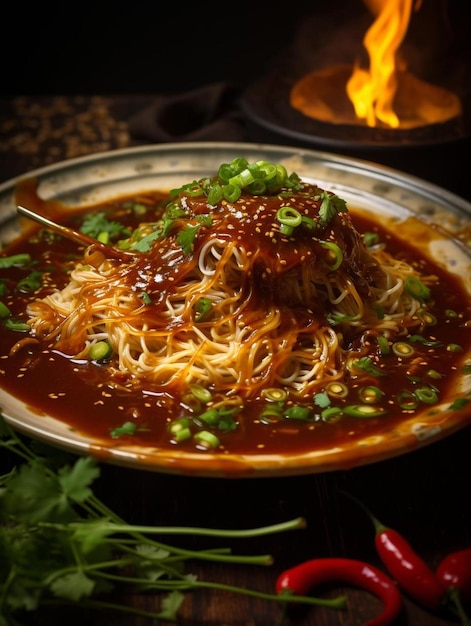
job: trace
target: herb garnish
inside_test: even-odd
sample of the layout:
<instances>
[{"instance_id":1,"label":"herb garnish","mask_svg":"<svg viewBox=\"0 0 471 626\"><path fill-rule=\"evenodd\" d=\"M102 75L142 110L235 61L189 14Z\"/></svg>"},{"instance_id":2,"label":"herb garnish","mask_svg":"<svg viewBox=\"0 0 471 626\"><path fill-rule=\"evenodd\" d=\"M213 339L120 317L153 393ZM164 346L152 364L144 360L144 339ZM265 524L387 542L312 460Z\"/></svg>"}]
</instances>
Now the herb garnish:
<instances>
[{"instance_id":1,"label":"herb garnish","mask_svg":"<svg viewBox=\"0 0 471 626\"><path fill-rule=\"evenodd\" d=\"M95 213L88 213L80 226L80 231L89 236L96 239L101 239L106 232L110 240L114 239L120 235L129 236L130 234L129 230L117 221L109 220L103 210Z\"/></svg>"},{"instance_id":2,"label":"herb garnish","mask_svg":"<svg viewBox=\"0 0 471 626\"><path fill-rule=\"evenodd\" d=\"M319 218L323 225L329 223L338 213L347 212L347 208L346 201L340 198L339 196L330 194L324 191L320 195L322 202L319 211Z\"/></svg>"},{"instance_id":3,"label":"herb garnish","mask_svg":"<svg viewBox=\"0 0 471 626\"><path fill-rule=\"evenodd\" d=\"M187 527L141 526L128 524L102 502L93 492L92 485L101 475L96 459L62 453L40 442L30 442L18 435L0 416L0 448L19 456L23 462L0 477L0 626L21 626L21 617L45 606L73 605L95 610L122 611L156 620L175 621L186 591L200 588L224 590L282 603L284 599L277 595L216 582L198 580L197 576L184 572L183 564L190 560L205 560L238 564L272 565L272 555L238 555L225 548L209 549L196 551L169 545L151 537L166 535L182 535L238 538L256 537L305 527L305 520L301 517L274 525L244 530L233 530ZM162 593L160 612L150 612L126 605L100 600L101 594L127 589ZM345 606L344 598L326 599L300 596L292 599L299 603L341 608Z\"/></svg>"}]
</instances>

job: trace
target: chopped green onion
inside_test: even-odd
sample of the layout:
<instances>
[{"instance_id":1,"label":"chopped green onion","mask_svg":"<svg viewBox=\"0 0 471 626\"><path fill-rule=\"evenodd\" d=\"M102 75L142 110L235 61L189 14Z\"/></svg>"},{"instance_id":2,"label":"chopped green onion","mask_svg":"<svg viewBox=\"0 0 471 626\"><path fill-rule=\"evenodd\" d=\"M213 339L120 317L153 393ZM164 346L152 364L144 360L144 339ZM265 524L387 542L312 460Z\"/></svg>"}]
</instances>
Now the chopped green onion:
<instances>
[{"instance_id":1,"label":"chopped green onion","mask_svg":"<svg viewBox=\"0 0 471 626\"><path fill-rule=\"evenodd\" d=\"M348 389L347 385L341 382L335 381L337 382L332 382L327 384L325 388L326 393L330 396L334 398L345 398L348 394Z\"/></svg>"},{"instance_id":2,"label":"chopped green onion","mask_svg":"<svg viewBox=\"0 0 471 626\"><path fill-rule=\"evenodd\" d=\"M142 299L144 304L146 305L150 305L152 302L152 301L148 293L146 292L141 292L140 296Z\"/></svg>"},{"instance_id":3,"label":"chopped green onion","mask_svg":"<svg viewBox=\"0 0 471 626\"><path fill-rule=\"evenodd\" d=\"M205 297L200 297L196 302L194 306L195 314L195 322L200 322L207 318L212 309L212 301Z\"/></svg>"},{"instance_id":4,"label":"chopped green onion","mask_svg":"<svg viewBox=\"0 0 471 626\"><path fill-rule=\"evenodd\" d=\"M430 312L426 310L420 309L417 313L418 316L425 324L429 326L433 326L437 324L437 318Z\"/></svg>"},{"instance_id":5,"label":"chopped green onion","mask_svg":"<svg viewBox=\"0 0 471 626\"><path fill-rule=\"evenodd\" d=\"M442 345L443 344L439 341L433 340L428 340L422 336L420 335L412 335L409 337L409 341L414 342L420 343L423 345L430 347L438 347Z\"/></svg>"},{"instance_id":6,"label":"chopped green onion","mask_svg":"<svg viewBox=\"0 0 471 626\"><path fill-rule=\"evenodd\" d=\"M219 418L219 413L218 409L214 408L212 408L205 411L198 416L198 419L203 421L211 426L216 426L218 422Z\"/></svg>"},{"instance_id":7,"label":"chopped green onion","mask_svg":"<svg viewBox=\"0 0 471 626\"><path fill-rule=\"evenodd\" d=\"M290 235L295 227L299 226L302 221L302 217L300 213L295 209L289 206L283 206L278 209L275 216L277 220L281 225L280 230L283 234Z\"/></svg>"},{"instance_id":8,"label":"chopped green onion","mask_svg":"<svg viewBox=\"0 0 471 626\"><path fill-rule=\"evenodd\" d=\"M422 402L429 404L435 404L438 400L438 396L437 392L434 388L425 386L417 389L414 393L417 398Z\"/></svg>"},{"instance_id":9,"label":"chopped green onion","mask_svg":"<svg viewBox=\"0 0 471 626\"><path fill-rule=\"evenodd\" d=\"M368 247L372 247L378 244L379 242L379 237L378 233L372 232L367 232L363 234L363 240L366 246Z\"/></svg>"},{"instance_id":10,"label":"chopped green onion","mask_svg":"<svg viewBox=\"0 0 471 626\"><path fill-rule=\"evenodd\" d=\"M6 318L10 316L11 315L11 311L10 310L4 303L0 301L0 318Z\"/></svg>"},{"instance_id":11,"label":"chopped green onion","mask_svg":"<svg viewBox=\"0 0 471 626\"><path fill-rule=\"evenodd\" d=\"M255 180L254 182L247 186L247 191L254 195L261 195L265 193L267 189L267 186L264 180Z\"/></svg>"},{"instance_id":12,"label":"chopped green onion","mask_svg":"<svg viewBox=\"0 0 471 626\"><path fill-rule=\"evenodd\" d=\"M399 405L401 409L408 410L415 410L418 405L418 399L411 391L404 390L398 394L397 399Z\"/></svg>"},{"instance_id":13,"label":"chopped green onion","mask_svg":"<svg viewBox=\"0 0 471 626\"><path fill-rule=\"evenodd\" d=\"M30 326L27 323L15 320L11 318L7 318L4 322L5 327L11 330L19 332L25 332L30 330Z\"/></svg>"},{"instance_id":14,"label":"chopped green onion","mask_svg":"<svg viewBox=\"0 0 471 626\"><path fill-rule=\"evenodd\" d=\"M202 402L206 404L212 399L212 395L210 391L200 384L195 383L189 385L189 389L192 395Z\"/></svg>"},{"instance_id":15,"label":"chopped green onion","mask_svg":"<svg viewBox=\"0 0 471 626\"><path fill-rule=\"evenodd\" d=\"M285 389L277 388L266 388L261 391L261 396L267 400L271 402L283 402L288 398L288 394Z\"/></svg>"},{"instance_id":16,"label":"chopped green onion","mask_svg":"<svg viewBox=\"0 0 471 626\"><path fill-rule=\"evenodd\" d=\"M321 417L323 421L328 422L332 422L336 421L341 417L342 413L342 409L339 407L331 407L324 409L321 413Z\"/></svg>"},{"instance_id":17,"label":"chopped green onion","mask_svg":"<svg viewBox=\"0 0 471 626\"><path fill-rule=\"evenodd\" d=\"M37 279L42 278L43 272L39 271L33 271L27 276L19 280L16 287L16 291L23 293L32 293L37 290L41 287L41 281Z\"/></svg>"},{"instance_id":18,"label":"chopped green onion","mask_svg":"<svg viewBox=\"0 0 471 626\"><path fill-rule=\"evenodd\" d=\"M110 233L107 231L103 231L98 234L97 239L100 242L104 244L109 244L110 240Z\"/></svg>"},{"instance_id":19,"label":"chopped green onion","mask_svg":"<svg viewBox=\"0 0 471 626\"><path fill-rule=\"evenodd\" d=\"M415 352L414 348L409 344L405 342L395 342L392 346L392 350L396 356L403 357L411 357Z\"/></svg>"},{"instance_id":20,"label":"chopped green onion","mask_svg":"<svg viewBox=\"0 0 471 626\"><path fill-rule=\"evenodd\" d=\"M167 427L168 431L173 434L185 429L189 428L191 424L191 420L190 419L185 417L186 418L179 418L170 422Z\"/></svg>"},{"instance_id":21,"label":"chopped green onion","mask_svg":"<svg viewBox=\"0 0 471 626\"><path fill-rule=\"evenodd\" d=\"M466 406L470 402L469 398L465 398L461 397L463 398L456 398L453 402L449 407L449 409L454 410L459 410Z\"/></svg>"},{"instance_id":22,"label":"chopped green onion","mask_svg":"<svg viewBox=\"0 0 471 626\"><path fill-rule=\"evenodd\" d=\"M89 357L91 360L100 362L107 359L111 356L112 352L112 348L109 342L105 340L97 342L90 347L89 353Z\"/></svg>"},{"instance_id":23,"label":"chopped green onion","mask_svg":"<svg viewBox=\"0 0 471 626\"><path fill-rule=\"evenodd\" d=\"M220 441L217 436L212 433L208 431L203 430L195 434L193 438L198 447L207 450L216 449L220 445Z\"/></svg>"},{"instance_id":24,"label":"chopped green onion","mask_svg":"<svg viewBox=\"0 0 471 626\"><path fill-rule=\"evenodd\" d=\"M245 169L229 179L228 184L237 186L242 189L253 183L255 179L253 173L249 168L245 168Z\"/></svg>"},{"instance_id":25,"label":"chopped green onion","mask_svg":"<svg viewBox=\"0 0 471 626\"><path fill-rule=\"evenodd\" d=\"M259 419L262 424L267 425L273 424L279 422L282 418L282 411L281 407L274 405L268 405L261 413Z\"/></svg>"},{"instance_id":26,"label":"chopped green onion","mask_svg":"<svg viewBox=\"0 0 471 626\"><path fill-rule=\"evenodd\" d=\"M366 404L373 404L379 402L384 394L382 390L375 386L369 385L359 389L359 396L360 400Z\"/></svg>"},{"instance_id":27,"label":"chopped green onion","mask_svg":"<svg viewBox=\"0 0 471 626\"><path fill-rule=\"evenodd\" d=\"M336 270L341 264L343 260L343 255L342 251L338 245L332 242L320 241L321 246L328 250L326 257L330 270Z\"/></svg>"},{"instance_id":28,"label":"chopped green onion","mask_svg":"<svg viewBox=\"0 0 471 626\"><path fill-rule=\"evenodd\" d=\"M9 268L15 266L23 266L29 263L31 259L30 255L26 253L21 253L19 254L13 255L6 257L0 257L0 269L4 269Z\"/></svg>"},{"instance_id":29,"label":"chopped green onion","mask_svg":"<svg viewBox=\"0 0 471 626\"><path fill-rule=\"evenodd\" d=\"M386 355L390 353L390 346L389 342L387 338L383 336L378 336L377 339L381 354Z\"/></svg>"},{"instance_id":30,"label":"chopped green onion","mask_svg":"<svg viewBox=\"0 0 471 626\"><path fill-rule=\"evenodd\" d=\"M241 187L233 184L229 184L224 187L223 191L224 199L230 202L236 202L240 198L241 194Z\"/></svg>"},{"instance_id":31,"label":"chopped green onion","mask_svg":"<svg viewBox=\"0 0 471 626\"><path fill-rule=\"evenodd\" d=\"M380 407L375 407L369 404L359 404L355 405L350 405L344 408L343 407L343 412L349 416L367 418L378 417L384 415L386 412L384 408Z\"/></svg>"},{"instance_id":32,"label":"chopped green onion","mask_svg":"<svg viewBox=\"0 0 471 626\"><path fill-rule=\"evenodd\" d=\"M199 183L195 181L191 184L185 185L183 189L186 194L191 197L198 197L204 194L203 188L198 184Z\"/></svg>"},{"instance_id":33,"label":"chopped green onion","mask_svg":"<svg viewBox=\"0 0 471 626\"><path fill-rule=\"evenodd\" d=\"M283 411L283 416L289 419L308 420L310 411L308 407L298 406L293 406Z\"/></svg>"},{"instance_id":34,"label":"chopped green onion","mask_svg":"<svg viewBox=\"0 0 471 626\"><path fill-rule=\"evenodd\" d=\"M414 298L421 301L430 299L430 289L425 285L415 276L406 276L404 283L406 291Z\"/></svg>"},{"instance_id":35,"label":"chopped green onion","mask_svg":"<svg viewBox=\"0 0 471 626\"><path fill-rule=\"evenodd\" d=\"M458 345L460 344L451 343L447 345L447 351L452 352L459 352L463 350L462 346Z\"/></svg>"}]
</instances>

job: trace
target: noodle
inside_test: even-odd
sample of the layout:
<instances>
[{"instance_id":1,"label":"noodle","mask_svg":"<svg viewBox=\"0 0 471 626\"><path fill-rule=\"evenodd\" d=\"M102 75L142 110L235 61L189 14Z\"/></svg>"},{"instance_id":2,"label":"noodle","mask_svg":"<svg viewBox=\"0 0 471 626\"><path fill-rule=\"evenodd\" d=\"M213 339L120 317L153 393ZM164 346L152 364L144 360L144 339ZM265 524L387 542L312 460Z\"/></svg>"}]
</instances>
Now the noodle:
<instances>
[{"instance_id":1,"label":"noodle","mask_svg":"<svg viewBox=\"0 0 471 626\"><path fill-rule=\"evenodd\" d=\"M122 263L90 248L71 272L68 285L28 305L32 333L55 349L76 358L85 356L94 344L105 339L111 345L117 370L136 380L182 390L198 382L214 391L245 398L258 397L264 388L284 387L295 397L306 397L326 388L329 382L346 379L350 357L371 356L371 337L384 336L389 342L421 324L416 313L427 305L409 293L405 287L407 276L414 276L424 285L432 285L435 278L423 276L405 261L393 259L381 245L368 248L352 224L349 213L339 198L293 176L284 178L273 192L252 193L249 185L240 189L237 200L220 199L212 204L208 199L208 178L173 192L155 224L143 223L129 239L120 243L137 251L134 261ZM287 234L278 217L287 206L301 222ZM142 242L152 233L156 235L147 250ZM199 319L198 307L203 302L209 311ZM327 206L328 218L321 212ZM193 237L189 246L185 236Z\"/></svg>"}]
</instances>

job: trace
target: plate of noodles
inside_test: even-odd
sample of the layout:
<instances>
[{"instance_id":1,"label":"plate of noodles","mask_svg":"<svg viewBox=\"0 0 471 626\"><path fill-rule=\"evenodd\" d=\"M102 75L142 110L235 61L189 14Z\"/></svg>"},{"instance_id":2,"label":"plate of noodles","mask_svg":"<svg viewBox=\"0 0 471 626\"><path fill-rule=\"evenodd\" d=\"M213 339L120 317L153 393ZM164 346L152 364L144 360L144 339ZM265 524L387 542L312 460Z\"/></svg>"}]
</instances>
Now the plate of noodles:
<instances>
[{"instance_id":1,"label":"plate of noodles","mask_svg":"<svg viewBox=\"0 0 471 626\"><path fill-rule=\"evenodd\" d=\"M391 458L440 440L471 423L471 204L436 185L383 166L332 154L276 145L206 142L137 147L86 156L39 169L0 185L0 301L1 325L0 408L4 419L19 431L58 446L116 464L181 475L234 478L306 474L351 468ZM46 224L27 216L18 205L50 220Z\"/></svg>"}]
</instances>

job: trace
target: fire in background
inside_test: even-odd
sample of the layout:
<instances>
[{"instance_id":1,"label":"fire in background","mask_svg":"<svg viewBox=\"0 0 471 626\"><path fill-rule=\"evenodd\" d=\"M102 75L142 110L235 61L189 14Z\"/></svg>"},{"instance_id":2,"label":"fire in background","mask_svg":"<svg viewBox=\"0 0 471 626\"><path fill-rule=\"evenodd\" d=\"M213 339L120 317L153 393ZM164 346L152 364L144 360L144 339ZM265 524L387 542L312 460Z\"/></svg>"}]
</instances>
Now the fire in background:
<instances>
[{"instance_id":1,"label":"fire in background","mask_svg":"<svg viewBox=\"0 0 471 626\"><path fill-rule=\"evenodd\" d=\"M293 86L290 93L290 105L307 116L325 122L339 124L352 124L406 129L444 122L460 115L462 107L459 96L445 88L419 78L409 71L408 62L401 47L404 41L414 15L423 9L421 0L363 0L374 19L361 40L363 47L361 58L355 59L349 64L336 64L306 73ZM436 19L446 24L446 15L436 15ZM427 45L434 46L436 42L428 40ZM425 4L432 0L422 0Z\"/></svg>"}]
</instances>

